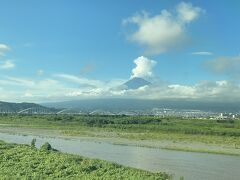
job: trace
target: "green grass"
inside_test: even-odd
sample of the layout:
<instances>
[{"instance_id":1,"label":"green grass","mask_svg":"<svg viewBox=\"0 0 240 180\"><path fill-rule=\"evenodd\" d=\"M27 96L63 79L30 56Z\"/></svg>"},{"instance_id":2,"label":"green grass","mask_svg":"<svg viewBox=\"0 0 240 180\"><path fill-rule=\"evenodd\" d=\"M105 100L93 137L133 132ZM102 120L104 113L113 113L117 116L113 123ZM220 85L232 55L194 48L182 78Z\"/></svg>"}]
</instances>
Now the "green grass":
<instances>
[{"instance_id":1,"label":"green grass","mask_svg":"<svg viewBox=\"0 0 240 180\"><path fill-rule=\"evenodd\" d=\"M28 145L7 144L1 141L0 142L0 179L12 180L19 179L76 179L110 179L108 180L117 179L134 179L138 180L143 179L165 180L170 178L170 176L164 173L153 173L146 171L122 166L117 164L111 163L105 161L85 158L80 156L66 154L51 150L48 146L38 149L32 146Z\"/></svg>"}]
</instances>

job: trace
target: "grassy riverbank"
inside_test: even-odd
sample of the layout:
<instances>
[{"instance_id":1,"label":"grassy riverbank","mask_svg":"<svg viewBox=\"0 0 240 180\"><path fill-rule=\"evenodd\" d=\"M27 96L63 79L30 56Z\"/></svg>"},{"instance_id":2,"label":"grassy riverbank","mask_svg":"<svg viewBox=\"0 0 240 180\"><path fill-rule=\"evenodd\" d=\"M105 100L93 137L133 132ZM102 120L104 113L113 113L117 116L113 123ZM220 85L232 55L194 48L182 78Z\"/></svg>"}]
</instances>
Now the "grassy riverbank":
<instances>
[{"instance_id":1,"label":"grassy riverbank","mask_svg":"<svg viewBox=\"0 0 240 180\"><path fill-rule=\"evenodd\" d=\"M1 141L0 142L0 179L67 179L144 179L156 179L161 180L170 179L169 175L162 173L153 173L145 171L132 168L126 167L112 163L106 162L106 161L90 159L79 156L62 153L50 149L42 148L38 149L34 147L29 145L25 145L7 144Z\"/></svg>"},{"instance_id":2,"label":"grassy riverbank","mask_svg":"<svg viewBox=\"0 0 240 180\"><path fill-rule=\"evenodd\" d=\"M70 115L45 115L41 116L34 115L30 116L24 115L20 115L16 116L0 116L0 124L5 126L12 127L39 129L46 129L50 131L54 130L65 136L97 137L100 138L119 138L137 141L140 146L156 147L168 149L173 149L186 151L216 153L225 154L240 155L240 120L221 120L199 119L190 119L171 117L166 118L154 117L143 117L115 116L92 116ZM144 143L147 141L153 141L153 143Z\"/></svg>"}]
</instances>

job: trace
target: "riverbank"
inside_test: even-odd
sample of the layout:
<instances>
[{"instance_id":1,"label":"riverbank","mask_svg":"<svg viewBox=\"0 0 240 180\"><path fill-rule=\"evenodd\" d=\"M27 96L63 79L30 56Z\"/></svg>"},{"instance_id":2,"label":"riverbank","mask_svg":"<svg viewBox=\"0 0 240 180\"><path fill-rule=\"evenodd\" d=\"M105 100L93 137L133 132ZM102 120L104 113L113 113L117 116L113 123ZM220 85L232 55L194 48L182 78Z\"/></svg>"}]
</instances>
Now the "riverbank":
<instances>
[{"instance_id":1,"label":"riverbank","mask_svg":"<svg viewBox=\"0 0 240 180\"><path fill-rule=\"evenodd\" d=\"M141 180L150 179L163 180L170 179L170 176L165 173L154 173L129 167L125 167L120 165L100 160L91 159L80 156L67 154L55 151L50 148L45 148L45 147L38 149L32 146L27 145L7 144L0 140L0 175L1 179L143 179Z\"/></svg>"},{"instance_id":2,"label":"riverbank","mask_svg":"<svg viewBox=\"0 0 240 180\"><path fill-rule=\"evenodd\" d=\"M234 156L214 154L204 153L178 151L161 149L159 148L151 148L136 146L129 146L113 144L102 140L102 138L78 137L77 138L69 137L49 137L43 136L14 134L4 133L0 133L0 138L6 142L21 144L29 144L36 138L35 145L39 149L45 142L49 142L53 148L65 153L80 155L89 158L104 160L126 166L153 172L165 172L172 175L173 180L178 180L184 177L184 180L200 180L204 179L219 180L223 180L228 179L237 180L240 175L239 172L240 161L239 156Z\"/></svg>"},{"instance_id":3,"label":"riverbank","mask_svg":"<svg viewBox=\"0 0 240 180\"><path fill-rule=\"evenodd\" d=\"M73 138L85 138L100 142L104 141L109 143L133 146L138 146L185 151L211 153L217 154L240 155L240 120L222 120L196 119L187 119L175 117L162 118L158 117L141 116L137 117L125 116L97 116L75 115L5 115L0 117L0 132L38 135L54 137Z\"/></svg>"},{"instance_id":4,"label":"riverbank","mask_svg":"<svg viewBox=\"0 0 240 180\"><path fill-rule=\"evenodd\" d=\"M233 155L240 156L240 150L233 145L226 144L206 143L192 140L188 141L185 139L181 141L176 139L170 140L170 138L155 139L151 139L123 138L112 132L90 131L86 131L82 134L76 135L68 134L61 130L47 129L32 128L24 127L13 127L13 125L1 124L0 127L0 133L6 133L24 135L31 135L43 137L60 138L69 139L73 139L88 140L96 142L105 142L118 145L134 146L154 148L183 151L196 152L218 154Z\"/></svg>"}]
</instances>

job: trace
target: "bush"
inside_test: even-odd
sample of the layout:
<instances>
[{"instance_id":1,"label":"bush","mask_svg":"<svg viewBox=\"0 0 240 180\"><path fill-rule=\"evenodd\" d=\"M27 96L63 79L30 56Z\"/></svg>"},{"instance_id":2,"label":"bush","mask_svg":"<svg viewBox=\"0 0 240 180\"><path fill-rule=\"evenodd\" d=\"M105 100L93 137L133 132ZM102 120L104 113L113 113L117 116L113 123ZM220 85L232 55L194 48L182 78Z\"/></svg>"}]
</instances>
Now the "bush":
<instances>
[{"instance_id":1,"label":"bush","mask_svg":"<svg viewBox=\"0 0 240 180\"><path fill-rule=\"evenodd\" d=\"M47 142L41 146L40 149L40 150L47 151L54 150L51 145Z\"/></svg>"},{"instance_id":2,"label":"bush","mask_svg":"<svg viewBox=\"0 0 240 180\"><path fill-rule=\"evenodd\" d=\"M31 142L31 146L33 147L37 147L35 146L36 142L36 138L33 138Z\"/></svg>"}]
</instances>

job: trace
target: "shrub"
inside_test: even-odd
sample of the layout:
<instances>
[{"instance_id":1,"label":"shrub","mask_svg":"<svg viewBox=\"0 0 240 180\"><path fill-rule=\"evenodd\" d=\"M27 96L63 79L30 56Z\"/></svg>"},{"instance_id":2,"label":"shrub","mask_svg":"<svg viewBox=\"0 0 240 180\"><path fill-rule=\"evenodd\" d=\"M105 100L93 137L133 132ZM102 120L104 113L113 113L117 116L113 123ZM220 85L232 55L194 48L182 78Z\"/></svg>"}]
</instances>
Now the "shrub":
<instances>
[{"instance_id":1,"label":"shrub","mask_svg":"<svg viewBox=\"0 0 240 180\"><path fill-rule=\"evenodd\" d=\"M51 145L47 142L43 144L40 148L40 150L47 151L54 150Z\"/></svg>"},{"instance_id":2,"label":"shrub","mask_svg":"<svg viewBox=\"0 0 240 180\"><path fill-rule=\"evenodd\" d=\"M37 147L35 146L36 142L36 138L33 138L31 142L31 146L33 147Z\"/></svg>"}]
</instances>

